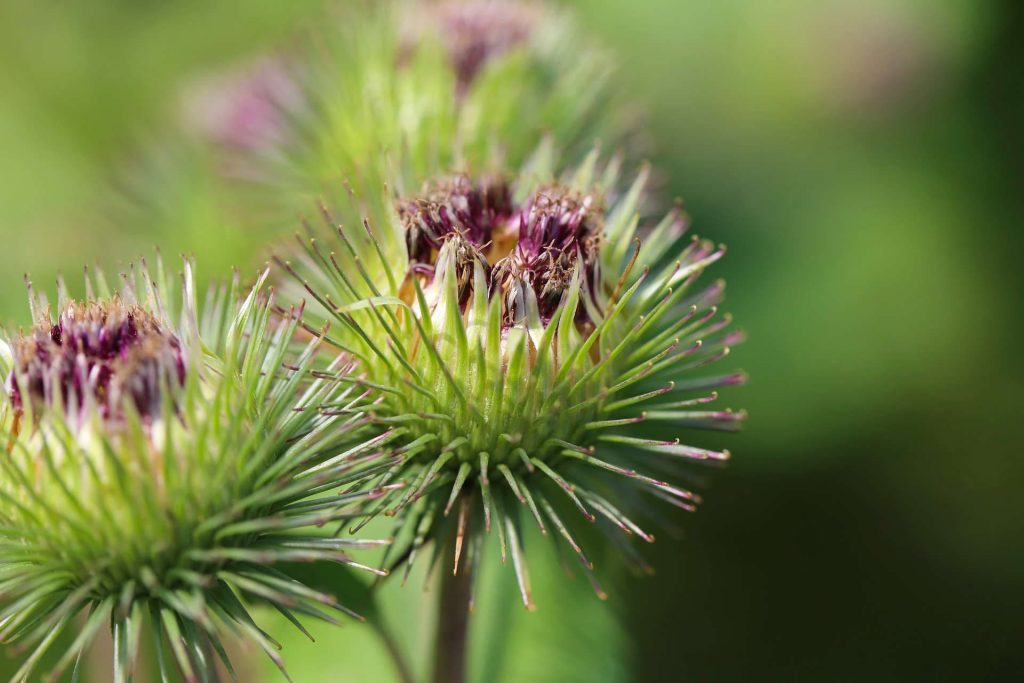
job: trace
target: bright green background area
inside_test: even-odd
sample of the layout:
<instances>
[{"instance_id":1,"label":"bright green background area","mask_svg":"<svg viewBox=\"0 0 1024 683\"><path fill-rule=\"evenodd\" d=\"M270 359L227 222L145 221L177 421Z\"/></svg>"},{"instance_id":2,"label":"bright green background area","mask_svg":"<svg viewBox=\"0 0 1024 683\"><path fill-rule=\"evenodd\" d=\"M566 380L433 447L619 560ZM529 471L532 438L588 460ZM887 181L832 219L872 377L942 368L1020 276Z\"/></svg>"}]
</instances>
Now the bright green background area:
<instances>
[{"instance_id":1,"label":"bright green background area","mask_svg":"<svg viewBox=\"0 0 1024 683\"><path fill-rule=\"evenodd\" d=\"M621 86L648 114L647 131L666 194L684 196L698 232L730 245L730 255L717 271L729 280L729 306L751 338L732 358L752 375L750 385L725 397L752 412L746 433L727 441L736 459L712 478L704 510L686 522L686 540L663 539L647 553L659 571L652 579L613 578L611 604L599 604L580 581L565 583L539 546L533 566L540 610L532 616L515 607L509 568L496 568L488 582L495 597L477 616L476 675L489 682L499 669L505 681L860 680L1011 679L1024 673L1019 615L1024 538L1021 373L1022 238L1024 13L1014 0L651 0L579 2L582 19L622 58ZM230 230L176 229L174 224L114 224L103 217L112 169L130 164L148 130L164 125L189 79L279 42L318 8L318 2L13 2L0 8L0 319L26 324L22 272L42 284L93 261L112 266L160 244L164 253L193 252L209 278L233 265L254 268L263 238ZM297 681L388 680L389 671L368 629L354 625L337 632L320 628L318 648L289 637L285 653ZM424 662L431 624L420 582L384 591L387 617ZM196 226L210 205L182 204L182 226ZM248 679L279 680L254 655L247 664Z\"/></svg>"}]
</instances>

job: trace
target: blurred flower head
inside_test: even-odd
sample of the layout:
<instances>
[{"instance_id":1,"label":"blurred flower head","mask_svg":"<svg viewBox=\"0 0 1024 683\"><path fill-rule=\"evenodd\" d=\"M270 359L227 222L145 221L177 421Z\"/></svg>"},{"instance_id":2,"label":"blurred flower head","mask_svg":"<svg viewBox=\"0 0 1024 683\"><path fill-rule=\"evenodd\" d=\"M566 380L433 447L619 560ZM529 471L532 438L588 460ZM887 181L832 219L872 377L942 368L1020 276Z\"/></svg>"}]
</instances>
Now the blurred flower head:
<instances>
[{"instance_id":1,"label":"blurred flower head","mask_svg":"<svg viewBox=\"0 0 1024 683\"><path fill-rule=\"evenodd\" d=\"M238 174L275 189L246 196L268 204L257 213L280 224L308 206L310 194L330 193L342 180L363 203L374 205L383 199L380 187L399 181L415 188L449 168L519 166L536 146L538 131L547 131L561 150L582 156L598 138L613 146L620 143L632 121L614 103L610 60L585 37L569 13L539 3L480 0L433 3L394 1L346 5L312 30L309 53L296 57L300 105L286 119L286 131L270 154L262 154Z\"/></svg>"},{"instance_id":2,"label":"blurred flower head","mask_svg":"<svg viewBox=\"0 0 1024 683\"><path fill-rule=\"evenodd\" d=\"M212 143L229 150L260 152L286 143L289 125L288 119L302 109L304 100L294 66L280 56L265 56L253 62L218 73L209 75L191 84L184 94L184 117L186 127Z\"/></svg>"},{"instance_id":3,"label":"blurred flower head","mask_svg":"<svg viewBox=\"0 0 1024 683\"><path fill-rule=\"evenodd\" d=\"M545 15L540 7L533 3L518 1L508 2L497 0L453 0L436 5L430 9L438 35L445 47L452 66L456 74L457 91L463 94L482 67L491 60L508 52L523 44Z\"/></svg>"}]
</instances>

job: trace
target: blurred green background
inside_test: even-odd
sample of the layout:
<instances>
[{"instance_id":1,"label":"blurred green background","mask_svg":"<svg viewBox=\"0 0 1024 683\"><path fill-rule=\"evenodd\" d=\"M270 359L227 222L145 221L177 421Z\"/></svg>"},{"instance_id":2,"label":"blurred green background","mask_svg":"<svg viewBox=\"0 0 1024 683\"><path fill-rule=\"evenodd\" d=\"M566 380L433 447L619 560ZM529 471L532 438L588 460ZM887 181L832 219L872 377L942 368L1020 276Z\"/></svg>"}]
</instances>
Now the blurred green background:
<instances>
[{"instance_id":1,"label":"blurred green background","mask_svg":"<svg viewBox=\"0 0 1024 683\"><path fill-rule=\"evenodd\" d=\"M732 356L751 376L750 385L726 397L752 414L745 432L728 443L736 458L712 480L703 511L687 521L685 541L663 540L647 551L658 575L617 581L610 606L553 588L546 611L541 571L537 616L509 610L479 618L516 646L504 654L505 680L599 681L868 680L1019 680L1024 674L1024 503L1023 361L1017 351L1022 327L1024 175L1024 5L1014 0L591 0L577 3L581 19L622 59L621 86L648 114L647 129L667 194L684 196L698 233L729 244L731 253L717 272L729 280L728 304L751 339ZM177 229L172 222L111 222L105 209L112 169L130 165L148 131L166 124L190 80L285 40L321 3L90 0L76 3L6 0L0 14L0 320L28 323L21 273L43 284L92 262L114 265L160 245L164 253L193 252L207 277L234 265L252 267L264 246L259 235ZM285 652L299 681L333 680L346 646L296 647ZM347 646L364 664L339 666L356 680L388 680L371 653ZM411 620L410 647L422 649L428 622ZM480 680L496 677L492 655L477 653ZM572 630L592 636L574 646L563 645ZM182 213L213 210L203 206L180 206ZM617 646L595 651L602 636ZM391 618L408 621L400 604Z\"/></svg>"}]
</instances>

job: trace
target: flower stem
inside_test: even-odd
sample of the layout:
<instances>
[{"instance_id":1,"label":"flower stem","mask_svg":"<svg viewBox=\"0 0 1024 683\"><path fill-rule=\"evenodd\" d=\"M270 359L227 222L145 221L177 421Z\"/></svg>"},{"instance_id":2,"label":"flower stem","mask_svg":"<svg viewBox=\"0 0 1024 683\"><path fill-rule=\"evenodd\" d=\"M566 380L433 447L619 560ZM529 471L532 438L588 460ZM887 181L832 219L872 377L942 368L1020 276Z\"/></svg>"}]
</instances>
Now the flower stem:
<instances>
[{"instance_id":1,"label":"flower stem","mask_svg":"<svg viewBox=\"0 0 1024 683\"><path fill-rule=\"evenodd\" d=\"M441 584L438 605L433 683L465 683L467 666L469 617L472 595L473 573L464 553L459 564L458 558L452 572L442 569ZM469 501L468 497L463 499L459 528L453 535L449 543L450 556L455 556L455 549L466 535Z\"/></svg>"},{"instance_id":2,"label":"flower stem","mask_svg":"<svg viewBox=\"0 0 1024 683\"><path fill-rule=\"evenodd\" d=\"M471 581L470 573L466 570L456 573L443 572L438 607L434 674L433 683L466 683L466 669Z\"/></svg>"}]
</instances>

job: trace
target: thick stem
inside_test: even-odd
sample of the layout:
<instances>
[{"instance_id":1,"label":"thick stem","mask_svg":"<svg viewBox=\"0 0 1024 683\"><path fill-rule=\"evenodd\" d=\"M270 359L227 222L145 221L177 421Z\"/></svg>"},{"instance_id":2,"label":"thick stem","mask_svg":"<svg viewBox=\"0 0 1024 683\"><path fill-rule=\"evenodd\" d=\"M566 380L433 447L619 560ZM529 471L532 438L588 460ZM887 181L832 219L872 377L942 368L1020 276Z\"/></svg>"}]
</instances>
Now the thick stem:
<instances>
[{"instance_id":1,"label":"thick stem","mask_svg":"<svg viewBox=\"0 0 1024 683\"><path fill-rule=\"evenodd\" d=\"M466 677L469 613L472 578L468 568L464 567L457 573L442 572L441 587L438 608L434 674L433 683L465 683Z\"/></svg>"}]
</instances>

